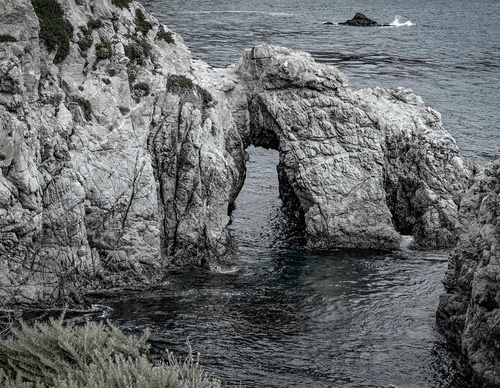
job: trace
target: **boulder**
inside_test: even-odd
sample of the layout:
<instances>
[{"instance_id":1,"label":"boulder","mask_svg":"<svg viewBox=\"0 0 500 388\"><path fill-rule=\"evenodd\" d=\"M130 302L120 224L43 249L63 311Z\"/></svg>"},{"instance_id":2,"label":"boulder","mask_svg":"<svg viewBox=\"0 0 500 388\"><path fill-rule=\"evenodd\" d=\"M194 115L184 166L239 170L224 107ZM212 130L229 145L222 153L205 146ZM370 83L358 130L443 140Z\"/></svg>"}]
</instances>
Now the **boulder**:
<instances>
[{"instance_id":1,"label":"boulder","mask_svg":"<svg viewBox=\"0 0 500 388\"><path fill-rule=\"evenodd\" d=\"M381 26L379 23L374 20L369 18L365 15L363 13L357 12L353 18L344 22L338 23L341 25L353 26L358 27L377 27Z\"/></svg>"},{"instance_id":2,"label":"boulder","mask_svg":"<svg viewBox=\"0 0 500 388\"><path fill-rule=\"evenodd\" d=\"M486 166L475 182L463 197L460 207L458 228L460 233L457 246L450 255L448 268L443 282L445 291L440 298L436 321L446 337L461 348L478 382L485 387L500 387L500 158Z\"/></svg>"}]
</instances>

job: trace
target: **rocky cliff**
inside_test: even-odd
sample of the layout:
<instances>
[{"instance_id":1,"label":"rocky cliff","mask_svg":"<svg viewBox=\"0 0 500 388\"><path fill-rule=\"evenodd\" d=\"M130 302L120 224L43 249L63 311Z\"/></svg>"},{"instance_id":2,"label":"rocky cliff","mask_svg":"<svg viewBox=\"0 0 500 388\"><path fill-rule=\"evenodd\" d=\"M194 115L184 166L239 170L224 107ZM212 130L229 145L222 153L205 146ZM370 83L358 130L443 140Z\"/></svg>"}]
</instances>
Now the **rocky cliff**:
<instances>
[{"instance_id":1,"label":"rocky cliff","mask_svg":"<svg viewBox=\"0 0 500 388\"><path fill-rule=\"evenodd\" d=\"M167 267L174 265L216 266L231 258L231 241L226 227L230 219L230 211L245 179L246 147L251 144L279 149L280 192L285 203L303 218L308 243L313 249L356 248L393 249L399 245L399 234L413 234L421 247L448 247L455 242L458 204L476 169L461 157L453 138L442 127L439 115L408 89L350 91L346 77L335 68L318 64L306 53L264 45L246 51L238 64L222 70L192 59L181 37L159 24L139 4L124 0L43 0L8 0L0 3L0 227L0 293L6 302L77 301L84 289L160 283Z\"/></svg>"},{"instance_id":2,"label":"rocky cliff","mask_svg":"<svg viewBox=\"0 0 500 388\"><path fill-rule=\"evenodd\" d=\"M444 281L445 293L441 296L437 316L438 323L447 337L459 346L467 358L476 377L487 387L500 387L500 211L500 158L486 166L483 172L463 197L460 210L459 223L460 236L457 246L450 256L448 269Z\"/></svg>"}]
</instances>

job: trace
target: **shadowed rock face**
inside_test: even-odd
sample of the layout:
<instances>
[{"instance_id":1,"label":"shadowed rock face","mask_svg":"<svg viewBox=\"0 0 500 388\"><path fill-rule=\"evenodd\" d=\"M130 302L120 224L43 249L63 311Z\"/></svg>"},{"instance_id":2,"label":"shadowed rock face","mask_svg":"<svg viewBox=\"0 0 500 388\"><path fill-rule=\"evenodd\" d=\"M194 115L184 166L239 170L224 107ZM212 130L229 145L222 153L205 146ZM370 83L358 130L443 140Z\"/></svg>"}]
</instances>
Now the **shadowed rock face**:
<instances>
[{"instance_id":1,"label":"shadowed rock face","mask_svg":"<svg viewBox=\"0 0 500 388\"><path fill-rule=\"evenodd\" d=\"M438 113L424 105L420 98L405 89L350 91L346 77L335 68L315 63L308 54L265 45L248 50L234 67L216 70L201 61L193 61L181 37L162 26L136 2L121 10L108 1L61 2L67 21L74 27L67 58L54 65L54 55L39 38L40 24L29 0L0 2L0 34L13 34L15 41L0 44L0 293L6 302L77 302L85 290L118 286L158 284L171 265L214 267L231 259L232 250L228 231L229 213L245 179L246 147L251 144L279 149L280 192L287 206L303 215L309 246L320 249L344 247L386 249L399 247L399 233L412 234L422 247L444 247L454 243L457 205L475 169L460 157L455 142L442 127Z\"/></svg>"},{"instance_id":2,"label":"shadowed rock face","mask_svg":"<svg viewBox=\"0 0 500 388\"><path fill-rule=\"evenodd\" d=\"M437 322L447 337L460 346L478 380L486 387L500 387L500 283L499 279L500 269L500 158L485 167L483 172L464 196L461 203L458 226L460 235L457 246L449 257L449 265L443 282L445 290L440 299L437 315Z\"/></svg>"}]
</instances>

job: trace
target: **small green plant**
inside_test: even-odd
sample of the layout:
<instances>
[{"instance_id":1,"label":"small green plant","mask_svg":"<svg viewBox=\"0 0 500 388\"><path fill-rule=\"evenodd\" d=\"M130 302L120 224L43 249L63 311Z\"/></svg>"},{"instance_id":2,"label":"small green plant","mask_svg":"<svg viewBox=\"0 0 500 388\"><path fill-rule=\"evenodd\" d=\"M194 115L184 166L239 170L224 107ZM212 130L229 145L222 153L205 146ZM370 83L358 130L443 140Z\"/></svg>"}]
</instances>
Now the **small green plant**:
<instances>
[{"instance_id":1,"label":"small green plant","mask_svg":"<svg viewBox=\"0 0 500 388\"><path fill-rule=\"evenodd\" d=\"M149 57L151 50L151 45L144 39L139 39L132 37L133 41L131 44L124 46L125 54L130 60L135 61L141 64L145 58Z\"/></svg>"},{"instance_id":2,"label":"small green plant","mask_svg":"<svg viewBox=\"0 0 500 388\"><path fill-rule=\"evenodd\" d=\"M82 325L71 323L65 325L62 317L58 319L51 318L47 323L36 323L32 326L21 322L19 329L12 328L8 337L0 340L0 386L8 388L108 388L135 387L162 388L222 388L221 381L208 375L199 365L199 360L193 357L191 348L185 360L177 360L170 351L166 353L166 360L153 363L149 357L148 332L139 337L126 335L110 322L88 322Z\"/></svg>"},{"instance_id":3,"label":"small green plant","mask_svg":"<svg viewBox=\"0 0 500 388\"><path fill-rule=\"evenodd\" d=\"M111 58L112 54L112 48L111 44L107 39L103 38L101 38L101 42L100 43L96 45L96 55L98 59L107 59Z\"/></svg>"},{"instance_id":4,"label":"small green plant","mask_svg":"<svg viewBox=\"0 0 500 388\"><path fill-rule=\"evenodd\" d=\"M157 37L158 39L162 39L168 43L171 44L175 43L175 41L173 37L173 33L169 31L166 31L162 25L159 31L158 30Z\"/></svg>"},{"instance_id":5,"label":"small green plant","mask_svg":"<svg viewBox=\"0 0 500 388\"><path fill-rule=\"evenodd\" d=\"M108 78L103 78L102 81L107 85L109 85L111 82L112 81Z\"/></svg>"},{"instance_id":6,"label":"small green plant","mask_svg":"<svg viewBox=\"0 0 500 388\"><path fill-rule=\"evenodd\" d=\"M82 51L86 51L92 46L93 40L91 37L85 36L79 40L78 43L79 46Z\"/></svg>"},{"instance_id":7,"label":"small green plant","mask_svg":"<svg viewBox=\"0 0 500 388\"><path fill-rule=\"evenodd\" d=\"M197 84L197 88L198 92L202 98L203 102L206 104L210 103L213 99L213 98L210 92L203 88L198 85Z\"/></svg>"},{"instance_id":8,"label":"small green plant","mask_svg":"<svg viewBox=\"0 0 500 388\"><path fill-rule=\"evenodd\" d=\"M184 89L189 88L189 89L193 88L193 81L189 78L183 75L170 75L167 80L167 90L172 91L176 89Z\"/></svg>"},{"instance_id":9,"label":"small green plant","mask_svg":"<svg viewBox=\"0 0 500 388\"><path fill-rule=\"evenodd\" d=\"M78 88L81 92L82 91L84 90L84 87L81 85L79 85Z\"/></svg>"},{"instance_id":10,"label":"small green plant","mask_svg":"<svg viewBox=\"0 0 500 388\"><path fill-rule=\"evenodd\" d=\"M138 69L136 66L129 66L127 69L127 75L130 83L134 81L137 77Z\"/></svg>"},{"instance_id":11,"label":"small green plant","mask_svg":"<svg viewBox=\"0 0 500 388\"><path fill-rule=\"evenodd\" d=\"M55 0L31 0L40 23L40 38L43 40L49 51L57 50L54 59L54 63L60 63L68 56L70 49L70 42L73 31L73 27L64 17L64 13L59 3Z\"/></svg>"},{"instance_id":12,"label":"small green plant","mask_svg":"<svg viewBox=\"0 0 500 388\"><path fill-rule=\"evenodd\" d=\"M145 36L152 28L152 27L151 23L147 21L144 14L141 9L137 8L135 14L135 20L136 26L138 31L142 32Z\"/></svg>"},{"instance_id":13,"label":"small green plant","mask_svg":"<svg viewBox=\"0 0 500 388\"><path fill-rule=\"evenodd\" d=\"M87 24L88 28L92 30L101 28L105 25L104 24L101 19L95 19L91 18L88 22Z\"/></svg>"},{"instance_id":14,"label":"small green plant","mask_svg":"<svg viewBox=\"0 0 500 388\"><path fill-rule=\"evenodd\" d=\"M132 1L133 0L112 0L112 4L113 4L119 7L120 8L127 8Z\"/></svg>"},{"instance_id":15,"label":"small green plant","mask_svg":"<svg viewBox=\"0 0 500 388\"><path fill-rule=\"evenodd\" d=\"M17 42L17 39L11 35L7 34L0 34L0 43L5 42Z\"/></svg>"},{"instance_id":16,"label":"small green plant","mask_svg":"<svg viewBox=\"0 0 500 388\"><path fill-rule=\"evenodd\" d=\"M144 96L146 96L150 94L150 86L148 83L142 82L140 82L134 85L134 89L137 95Z\"/></svg>"},{"instance_id":17,"label":"small green plant","mask_svg":"<svg viewBox=\"0 0 500 388\"><path fill-rule=\"evenodd\" d=\"M82 101L83 111L84 109L84 114L86 119L89 120L91 116L93 111L91 102L88 100L86 99Z\"/></svg>"}]
</instances>

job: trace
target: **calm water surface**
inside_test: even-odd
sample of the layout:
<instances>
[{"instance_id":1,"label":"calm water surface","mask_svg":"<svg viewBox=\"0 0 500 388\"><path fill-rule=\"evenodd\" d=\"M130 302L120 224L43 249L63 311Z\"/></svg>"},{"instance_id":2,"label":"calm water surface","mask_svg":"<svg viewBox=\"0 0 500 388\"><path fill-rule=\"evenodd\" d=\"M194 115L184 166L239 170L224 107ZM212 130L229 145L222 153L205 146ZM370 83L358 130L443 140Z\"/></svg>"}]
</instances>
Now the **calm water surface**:
<instances>
[{"instance_id":1,"label":"calm water surface","mask_svg":"<svg viewBox=\"0 0 500 388\"><path fill-rule=\"evenodd\" d=\"M241 383L249 387L470 387L454 351L447 348L435 327L435 311L447 262L447 251L418 252L412 249L410 239L405 239L400 250L386 254L341 251L318 255L301 248L301 235L290 226L281 211L277 187L276 166L278 158L276 152L251 148L247 182L238 199L230 229L236 245L237 256L232 266L219 273L175 273L163 288L154 292L129 295L99 301L121 327L132 332L150 328L156 350L169 348L183 355L188 340L209 371L231 384ZM194 57L220 67L234 63L246 47L265 42L308 51L319 61L337 66L349 76L351 88L402 86L413 89L427 104L442 112L444 125L456 138L465 155L483 164L500 153L500 130L497 122L500 97L500 28L497 22L500 2L489 0L478 2L461 0L423 1L398 0L374 1L323 0L308 2L293 0L264 1L258 0L198 0L187 2L176 0L142 0L143 4L162 22L183 36ZM401 22L410 20L414 26L365 29L322 24L327 21L338 22L351 18L359 10L382 23L391 23L398 14Z\"/></svg>"}]
</instances>

